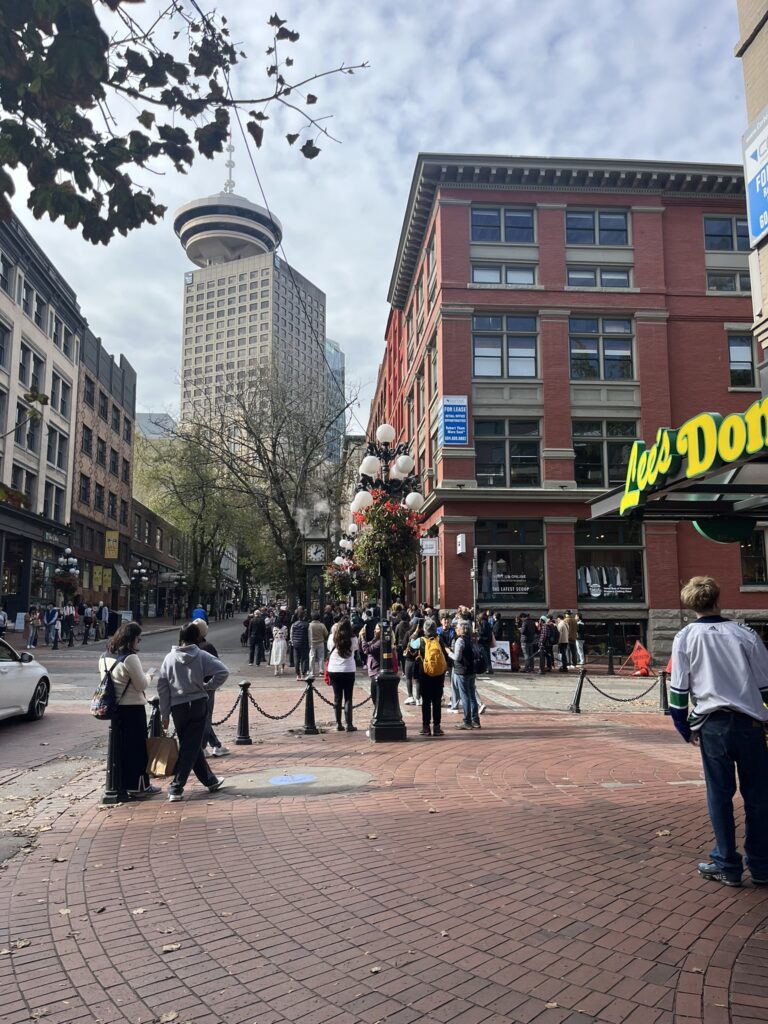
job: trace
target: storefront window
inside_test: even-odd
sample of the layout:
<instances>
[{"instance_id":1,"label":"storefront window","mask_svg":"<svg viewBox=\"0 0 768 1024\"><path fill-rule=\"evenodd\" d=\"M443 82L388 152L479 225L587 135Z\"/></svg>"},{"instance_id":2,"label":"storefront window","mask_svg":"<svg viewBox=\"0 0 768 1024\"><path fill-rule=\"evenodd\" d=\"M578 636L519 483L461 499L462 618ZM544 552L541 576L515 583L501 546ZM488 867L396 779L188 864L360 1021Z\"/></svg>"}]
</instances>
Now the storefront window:
<instances>
[{"instance_id":1,"label":"storefront window","mask_svg":"<svg viewBox=\"0 0 768 1024\"><path fill-rule=\"evenodd\" d=\"M642 535L639 523L621 521L605 520L599 522L581 521L577 523L575 533L578 602L602 601L619 602L644 600Z\"/></svg>"},{"instance_id":2,"label":"storefront window","mask_svg":"<svg viewBox=\"0 0 768 1024\"><path fill-rule=\"evenodd\" d=\"M534 603L543 604L546 598L544 565L543 525L541 520L507 520L479 520L476 525L478 588L478 598L481 603Z\"/></svg>"},{"instance_id":3,"label":"storefront window","mask_svg":"<svg viewBox=\"0 0 768 1024\"><path fill-rule=\"evenodd\" d=\"M763 530L756 530L747 540L741 543L740 548L741 552L742 582L744 586L765 586L768 582L766 571L765 536Z\"/></svg>"}]
</instances>

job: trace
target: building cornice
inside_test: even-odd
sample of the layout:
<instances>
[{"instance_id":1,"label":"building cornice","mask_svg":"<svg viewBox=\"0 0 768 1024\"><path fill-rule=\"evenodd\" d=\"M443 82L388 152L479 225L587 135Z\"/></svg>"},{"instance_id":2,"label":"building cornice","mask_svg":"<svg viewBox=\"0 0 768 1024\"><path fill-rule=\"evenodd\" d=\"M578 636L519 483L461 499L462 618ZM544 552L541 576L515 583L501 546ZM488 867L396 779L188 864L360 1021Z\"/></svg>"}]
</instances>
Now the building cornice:
<instances>
[{"instance_id":1,"label":"building cornice","mask_svg":"<svg viewBox=\"0 0 768 1024\"><path fill-rule=\"evenodd\" d=\"M676 163L638 160L611 160L421 153L417 158L387 300L396 308L404 308L425 236L434 200L439 188L493 190L499 189L584 193L604 193L642 196L672 194L712 199L744 196L743 169L737 165Z\"/></svg>"}]
</instances>

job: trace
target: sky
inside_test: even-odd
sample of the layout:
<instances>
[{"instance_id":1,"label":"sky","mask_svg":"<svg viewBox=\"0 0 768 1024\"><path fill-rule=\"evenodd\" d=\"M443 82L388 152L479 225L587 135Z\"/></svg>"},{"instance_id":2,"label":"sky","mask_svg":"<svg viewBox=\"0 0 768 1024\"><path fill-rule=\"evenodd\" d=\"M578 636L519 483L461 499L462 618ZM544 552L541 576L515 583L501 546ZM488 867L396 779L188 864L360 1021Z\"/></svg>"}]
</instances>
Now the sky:
<instances>
[{"instance_id":1,"label":"sky","mask_svg":"<svg viewBox=\"0 0 768 1024\"><path fill-rule=\"evenodd\" d=\"M329 126L340 143L320 139L321 155L309 162L283 140L300 122L271 108L262 150L253 150L270 209L283 224L285 258L327 294L327 334L340 343L346 355L347 380L360 391L355 413L364 426L381 356L388 313L387 293L417 154L423 152L647 159L741 163L740 140L746 121L741 64L732 54L739 35L735 0L424 0L420 4L401 0L298 0L270 3L218 0L218 12L227 16L232 34L249 56L231 78L234 95L264 95L270 31L265 23L275 9L302 38L290 50L299 76L366 61L371 67L352 76L328 76L309 88L318 96L317 115L333 114ZM25 186L19 174L14 209L75 291L90 326L114 356L124 353L138 371L138 412L176 411L181 343L183 274L190 266L172 230L173 211L185 202L220 191L227 176L222 154L212 161L200 158L186 177L170 170L144 178L168 208L164 221L96 248L59 223L35 220L24 204ZM242 140L235 135L235 192L262 204ZM147 0L147 15L159 3ZM146 18L134 4L133 15Z\"/></svg>"}]
</instances>

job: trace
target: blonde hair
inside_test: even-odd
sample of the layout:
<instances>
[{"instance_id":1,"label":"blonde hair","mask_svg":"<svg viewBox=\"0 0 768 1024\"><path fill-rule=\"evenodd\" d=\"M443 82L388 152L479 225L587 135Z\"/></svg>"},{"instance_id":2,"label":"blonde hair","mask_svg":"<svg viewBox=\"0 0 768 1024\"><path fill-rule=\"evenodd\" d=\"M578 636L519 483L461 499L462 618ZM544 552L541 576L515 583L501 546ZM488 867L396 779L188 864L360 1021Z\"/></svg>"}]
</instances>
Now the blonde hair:
<instances>
[{"instance_id":1,"label":"blonde hair","mask_svg":"<svg viewBox=\"0 0 768 1024\"><path fill-rule=\"evenodd\" d=\"M710 610L718 605L720 594L720 586L712 576L695 576L690 579L681 590L680 596L683 606L689 608L695 612L701 613Z\"/></svg>"}]
</instances>

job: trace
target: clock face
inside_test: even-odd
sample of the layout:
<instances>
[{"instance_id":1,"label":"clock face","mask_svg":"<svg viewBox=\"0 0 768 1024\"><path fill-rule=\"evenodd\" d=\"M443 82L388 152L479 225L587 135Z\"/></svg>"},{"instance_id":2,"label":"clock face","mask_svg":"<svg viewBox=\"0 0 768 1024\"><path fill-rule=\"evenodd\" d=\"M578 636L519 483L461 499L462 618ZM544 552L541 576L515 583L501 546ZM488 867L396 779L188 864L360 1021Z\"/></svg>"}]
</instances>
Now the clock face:
<instances>
[{"instance_id":1,"label":"clock face","mask_svg":"<svg viewBox=\"0 0 768 1024\"><path fill-rule=\"evenodd\" d=\"M326 554L325 545L321 543L309 542L306 547L306 561L314 563L324 562L326 558Z\"/></svg>"}]
</instances>

